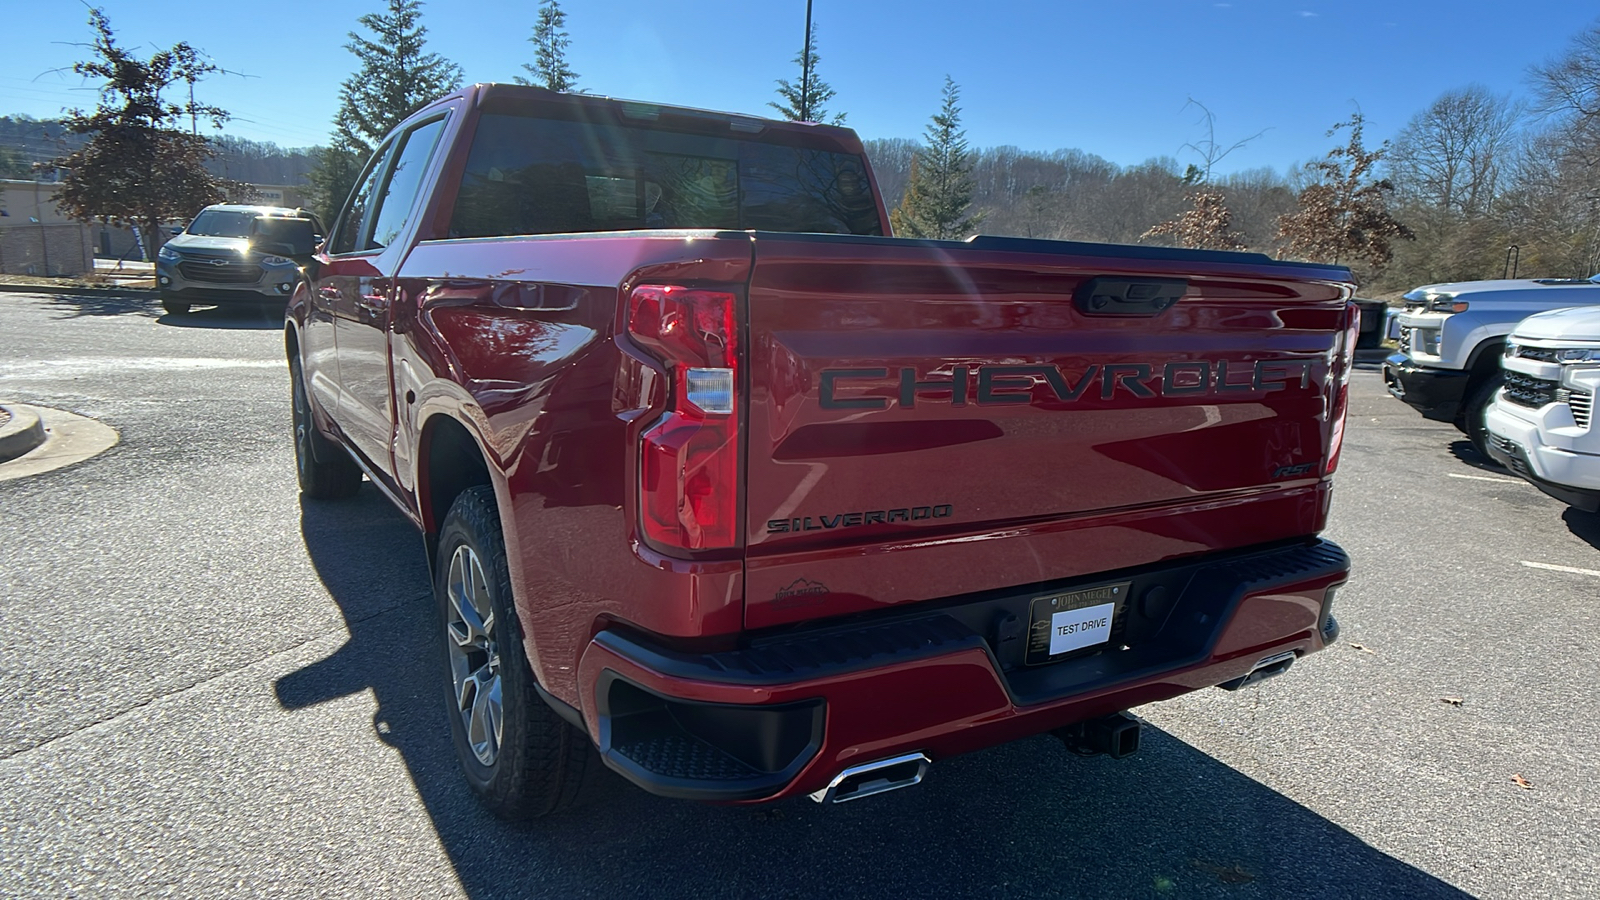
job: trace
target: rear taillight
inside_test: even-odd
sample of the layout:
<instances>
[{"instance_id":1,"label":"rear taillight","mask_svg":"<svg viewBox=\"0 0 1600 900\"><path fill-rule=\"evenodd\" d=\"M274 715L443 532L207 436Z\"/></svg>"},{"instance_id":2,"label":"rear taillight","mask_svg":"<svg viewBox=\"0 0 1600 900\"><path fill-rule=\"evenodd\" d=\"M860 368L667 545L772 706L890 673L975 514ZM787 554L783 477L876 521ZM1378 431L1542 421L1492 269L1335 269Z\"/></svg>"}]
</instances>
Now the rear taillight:
<instances>
[{"instance_id":1,"label":"rear taillight","mask_svg":"<svg viewBox=\"0 0 1600 900\"><path fill-rule=\"evenodd\" d=\"M639 473L641 526L646 540L661 550L711 550L738 546L738 356L735 295L675 286L646 285L635 288L629 299L628 330L631 339L668 366L669 396L667 412L641 436Z\"/></svg>"},{"instance_id":2,"label":"rear taillight","mask_svg":"<svg viewBox=\"0 0 1600 900\"><path fill-rule=\"evenodd\" d=\"M1360 309L1354 302L1346 306L1344 328L1339 336L1330 373L1330 388L1332 396L1330 419L1331 430L1326 466L1323 475L1332 475L1336 470L1339 462L1348 409L1349 382L1354 363L1354 353L1360 330Z\"/></svg>"}]
</instances>

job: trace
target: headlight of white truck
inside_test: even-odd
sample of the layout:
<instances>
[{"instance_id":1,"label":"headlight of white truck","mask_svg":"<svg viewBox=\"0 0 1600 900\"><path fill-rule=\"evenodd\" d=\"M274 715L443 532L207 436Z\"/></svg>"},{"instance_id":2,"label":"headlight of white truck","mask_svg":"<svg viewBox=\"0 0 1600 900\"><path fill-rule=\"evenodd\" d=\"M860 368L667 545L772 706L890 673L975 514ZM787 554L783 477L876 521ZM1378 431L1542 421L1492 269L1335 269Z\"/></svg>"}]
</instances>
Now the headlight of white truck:
<instances>
[{"instance_id":1,"label":"headlight of white truck","mask_svg":"<svg viewBox=\"0 0 1600 900\"><path fill-rule=\"evenodd\" d=\"M1438 328L1426 329L1418 329L1413 330L1415 349L1421 353L1434 356L1439 356L1440 348L1442 329Z\"/></svg>"},{"instance_id":2,"label":"headlight of white truck","mask_svg":"<svg viewBox=\"0 0 1600 900\"><path fill-rule=\"evenodd\" d=\"M1563 364L1573 364L1600 363L1600 348L1565 348L1556 351L1556 359Z\"/></svg>"}]
</instances>

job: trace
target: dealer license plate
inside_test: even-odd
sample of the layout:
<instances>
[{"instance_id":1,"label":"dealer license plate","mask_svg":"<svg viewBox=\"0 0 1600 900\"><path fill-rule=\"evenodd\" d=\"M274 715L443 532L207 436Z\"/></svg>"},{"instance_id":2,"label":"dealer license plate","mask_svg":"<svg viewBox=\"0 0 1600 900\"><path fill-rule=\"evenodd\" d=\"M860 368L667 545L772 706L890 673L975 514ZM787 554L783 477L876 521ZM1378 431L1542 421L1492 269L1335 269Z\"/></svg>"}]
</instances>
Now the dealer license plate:
<instances>
[{"instance_id":1,"label":"dealer license plate","mask_svg":"<svg viewBox=\"0 0 1600 900\"><path fill-rule=\"evenodd\" d=\"M1107 643L1129 592L1131 582L1123 582L1035 598L1031 605L1029 637L1025 662L1030 665L1056 661L1077 654L1085 654Z\"/></svg>"}]
</instances>

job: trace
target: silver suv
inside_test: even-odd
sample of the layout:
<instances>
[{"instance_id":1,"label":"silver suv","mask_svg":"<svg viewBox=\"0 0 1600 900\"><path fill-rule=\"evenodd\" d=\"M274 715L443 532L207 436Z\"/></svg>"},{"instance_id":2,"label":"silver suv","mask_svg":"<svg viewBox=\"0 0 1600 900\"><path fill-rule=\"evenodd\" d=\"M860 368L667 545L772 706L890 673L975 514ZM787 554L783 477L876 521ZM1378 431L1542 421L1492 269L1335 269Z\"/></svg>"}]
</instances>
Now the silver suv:
<instances>
[{"instance_id":1,"label":"silver suv","mask_svg":"<svg viewBox=\"0 0 1600 900\"><path fill-rule=\"evenodd\" d=\"M323 237L323 224L311 213L301 209L246 205L211 205L200 212L189 225L164 245L157 254L156 272L161 304L168 313L186 314L193 305L274 305L281 309L301 276L301 269Z\"/></svg>"}]
</instances>

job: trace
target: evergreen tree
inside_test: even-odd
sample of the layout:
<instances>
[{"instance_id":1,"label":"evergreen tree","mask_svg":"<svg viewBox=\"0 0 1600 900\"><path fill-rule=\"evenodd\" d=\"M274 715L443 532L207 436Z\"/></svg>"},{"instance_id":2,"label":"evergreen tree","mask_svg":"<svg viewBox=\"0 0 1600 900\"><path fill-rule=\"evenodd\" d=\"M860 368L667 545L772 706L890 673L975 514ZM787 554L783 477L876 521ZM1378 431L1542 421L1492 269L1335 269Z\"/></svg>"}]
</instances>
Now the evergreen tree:
<instances>
[{"instance_id":1,"label":"evergreen tree","mask_svg":"<svg viewBox=\"0 0 1600 900\"><path fill-rule=\"evenodd\" d=\"M309 184L307 192L307 204L327 223L331 224L354 185L367 156L356 149L344 144L334 144L329 146L312 148L313 166L305 176Z\"/></svg>"},{"instance_id":2,"label":"evergreen tree","mask_svg":"<svg viewBox=\"0 0 1600 900\"><path fill-rule=\"evenodd\" d=\"M556 91L572 91L576 89L578 75L566 63L566 51L571 41L564 28L566 16L557 0L543 0L529 42L535 46L535 62L522 67L535 77L531 80L521 75L514 76L518 84L535 85Z\"/></svg>"},{"instance_id":3,"label":"evergreen tree","mask_svg":"<svg viewBox=\"0 0 1600 900\"><path fill-rule=\"evenodd\" d=\"M941 111L933 116L925 134L928 147L914 157L904 199L891 215L891 223L898 236L947 240L965 238L982 221L983 215L969 216L975 187L972 175L972 161L964 130L960 127L959 88L947 74L945 81Z\"/></svg>"},{"instance_id":4,"label":"evergreen tree","mask_svg":"<svg viewBox=\"0 0 1600 900\"><path fill-rule=\"evenodd\" d=\"M218 127L229 117L223 109L190 101L180 104L164 98L165 90L183 81L191 85L218 68L200 61L198 52L185 42L157 52L146 61L116 43L108 19L100 8L91 8L89 22L95 32L90 59L74 64L74 73L102 80L97 108L90 112L72 109L63 121L68 134L88 136L88 141L66 155L52 160L43 168L65 171L57 198L59 207L81 222L96 219L114 224L131 223L142 227L153 252L162 241L161 225L169 219L190 217L207 205L221 201L232 183L212 175L204 164L216 154L211 142L182 128L185 117L205 117Z\"/></svg>"},{"instance_id":5,"label":"evergreen tree","mask_svg":"<svg viewBox=\"0 0 1600 900\"><path fill-rule=\"evenodd\" d=\"M835 125L843 125L847 116L843 113L835 114L830 121L823 104L835 97L837 93L825 82L821 81L817 74L817 29L813 24L809 38L809 42L793 60L801 69L801 78L793 83L785 79L777 80L777 91L783 102L769 102L769 106L777 111L787 121L825 122Z\"/></svg>"},{"instance_id":6,"label":"evergreen tree","mask_svg":"<svg viewBox=\"0 0 1600 900\"><path fill-rule=\"evenodd\" d=\"M462 75L460 66L424 49L427 29L419 23L421 0L388 0L387 11L364 15L357 21L371 32L371 39L352 31L346 48L358 58L360 68L341 84L340 105L329 147L320 152L317 167L309 174L315 207L326 213L341 206L353 187L361 165L387 133L418 108L460 86Z\"/></svg>"}]
</instances>

